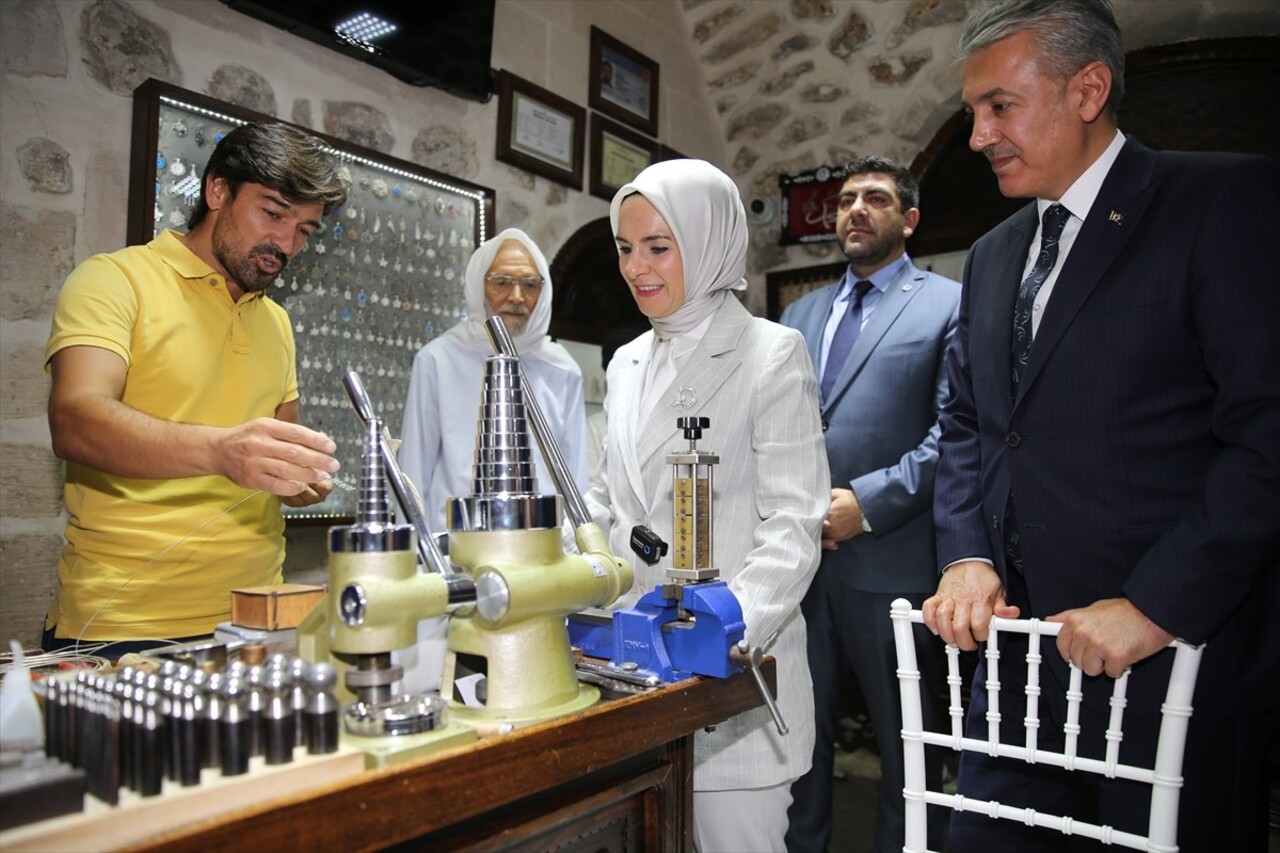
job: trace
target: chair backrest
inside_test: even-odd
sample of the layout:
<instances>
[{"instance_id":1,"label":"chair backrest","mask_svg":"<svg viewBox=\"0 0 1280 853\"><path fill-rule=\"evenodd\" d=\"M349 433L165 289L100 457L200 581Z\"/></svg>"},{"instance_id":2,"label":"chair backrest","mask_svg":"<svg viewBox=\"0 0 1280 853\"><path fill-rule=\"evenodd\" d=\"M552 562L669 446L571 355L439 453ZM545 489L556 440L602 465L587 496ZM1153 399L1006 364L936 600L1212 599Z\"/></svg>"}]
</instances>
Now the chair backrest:
<instances>
[{"instance_id":1,"label":"chair backrest","mask_svg":"<svg viewBox=\"0 0 1280 853\"><path fill-rule=\"evenodd\" d=\"M912 623L923 623L922 614L903 598L891 604L903 714L904 786L906 821L904 853L925 853L927 805L933 805L1011 820L1138 850L1176 851L1176 832L1184 745L1202 648L1174 641L1175 657L1165 698L1153 767L1142 767L1120 763L1119 756L1129 671L1114 680L1103 760L1078 755L1082 670L1070 665L1063 752L1038 748L1040 688L1041 637L1056 637L1062 625L1034 619L992 618L985 653L989 672L994 672L1000 656L1000 633L1021 633L1029 636L1024 715L1025 741L1021 744L1000 742L1000 684L997 678L987 680L988 734L986 739L964 737L964 713L958 647L948 645L949 732L924 731L920 681ZM1053 765L1063 769L1137 781L1153 787L1146 837L1100 825L1003 803L982 800L926 789L925 745L977 752L1021 762ZM1047 652L1058 654L1052 640Z\"/></svg>"}]
</instances>

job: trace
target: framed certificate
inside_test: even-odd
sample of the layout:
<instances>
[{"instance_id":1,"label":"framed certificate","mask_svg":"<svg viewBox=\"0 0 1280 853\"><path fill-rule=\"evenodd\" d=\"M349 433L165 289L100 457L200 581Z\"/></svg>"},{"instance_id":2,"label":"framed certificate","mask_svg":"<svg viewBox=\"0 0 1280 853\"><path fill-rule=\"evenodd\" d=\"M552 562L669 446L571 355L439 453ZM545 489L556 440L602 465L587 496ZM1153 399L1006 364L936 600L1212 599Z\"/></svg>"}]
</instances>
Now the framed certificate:
<instances>
[{"instance_id":1,"label":"framed certificate","mask_svg":"<svg viewBox=\"0 0 1280 853\"><path fill-rule=\"evenodd\" d=\"M655 141L642 136L594 112L591 117L591 156L590 193L606 200L611 200L617 191L649 165L659 160L660 145Z\"/></svg>"},{"instance_id":2,"label":"framed certificate","mask_svg":"<svg viewBox=\"0 0 1280 853\"><path fill-rule=\"evenodd\" d=\"M594 26L590 30L590 71L589 104L591 108L652 136L658 136L659 64Z\"/></svg>"},{"instance_id":3,"label":"framed certificate","mask_svg":"<svg viewBox=\"0 0 1280 853\"><path fill-rule=\"evenodd\" d=\"M504 70L498 73L499 108L496 159L578 190L582 189L585 124L585 109L555 94Z\"/></svg>"}]
</instances>

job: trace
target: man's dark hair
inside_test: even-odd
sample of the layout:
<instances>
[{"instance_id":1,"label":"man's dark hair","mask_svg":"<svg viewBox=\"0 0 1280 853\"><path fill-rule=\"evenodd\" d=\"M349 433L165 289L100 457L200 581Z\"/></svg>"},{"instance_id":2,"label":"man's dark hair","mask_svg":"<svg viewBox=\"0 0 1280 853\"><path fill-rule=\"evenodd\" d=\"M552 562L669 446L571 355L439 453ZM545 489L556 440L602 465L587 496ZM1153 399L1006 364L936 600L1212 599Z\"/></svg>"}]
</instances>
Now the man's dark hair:
<instances>
[{"instance_id":1,"label":"man's dark hair","mask_svg":"<svg viewBox=\"0 0 1280 853\"><path fill-rule=\"evenodd\" d=\"M886 174L893 177L897 188L897 194L900 204L900 212L904 213L912 208L919 207L919 184L909 169L890 158L877 156L868 156L847 163L845 181L854 176L872 173Z\"/></svg>"},{"instance_id":2,"label":"man's dark hair","mask_svg":"<svg viewBox=\"0 0 1280 853\"><path fill-rule=\"evenodd\" d=\"M232 130L217 144L202 174L200 198L187 224L190 231L204 220L209 210L205 196L209 175L225 178L233 197L242 183L257 183L278 192L291 203L322 202L325 215L346 202L349 185L339 174L336 160L319 139L294 127L280 123L260 124L249 123Z\"/></svg>"},{"instance_id":3,"label":"man's dark hair","mask_svg":"<svg viewBox=\"0 0 1280 853\"><path fill-rule=\"evenodd\" d=\"M1111 89L1106 107L1115 117L1124 94L1125 55L1120 31L1114 17L1111 0L996 0L974 8L963 22L958 44L958 56L963 60L1001 40L1022 31L1032 32L1038 49L1037 61L1043 73L1058 77L1063 84L1084 66L1094 61L1100 61L1109 68L1112 78Z\"/></svg>"}]
</instances>

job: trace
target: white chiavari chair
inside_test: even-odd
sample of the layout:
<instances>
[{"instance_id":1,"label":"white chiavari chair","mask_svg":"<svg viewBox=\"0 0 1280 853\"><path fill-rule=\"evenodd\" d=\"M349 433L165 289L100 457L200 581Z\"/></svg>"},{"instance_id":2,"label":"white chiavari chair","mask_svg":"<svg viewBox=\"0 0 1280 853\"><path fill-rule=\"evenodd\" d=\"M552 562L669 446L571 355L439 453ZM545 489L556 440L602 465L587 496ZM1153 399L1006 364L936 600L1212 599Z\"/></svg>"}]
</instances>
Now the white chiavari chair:
<instances>
[{"instance_id":1,"label":"white chiavari chair","mask_svg":"<svg viewBox=\"0 0 1280 853\"><path fill-rule=\"evenodd\" d=\"M988 673L994 673L1001 654L1000 634L1019 633L1029 635L1024 703L1016 710L1024 712L1024 741L1020 744L1000 741L1001 685L994 676L987 680L987 738L964 737L964 715L958 647L948 645L949 732L924 731L922 720L921 682L911 624L923 622L922 614L902 598L891 604L903 714L906 829L903 853L926 853L926 806L935 805L959 811L974 812L1102 841L1115 846L1148 851L1177 851L1176 833L1183 752L1202 648L1175 641L1175 658L1165 697L1154 763L1147 768L1119 762L1129 671L1114 680L1104 758L1098 759L1078 755L1082 671L1071 665L1062 752L1039 748L1041 639L1048 638L1047 653L1058 654L1053 640L1062 626L1034 619L993 618L984 651ZM1074 771L1136 781L1153 787L1147 834L1142 836L1079 820L1004 803L983 800L927 789L925 778L925 746L941 746L957 751L974 751L1013 761L1047 764Z\"/></svg>"}]
</instances>

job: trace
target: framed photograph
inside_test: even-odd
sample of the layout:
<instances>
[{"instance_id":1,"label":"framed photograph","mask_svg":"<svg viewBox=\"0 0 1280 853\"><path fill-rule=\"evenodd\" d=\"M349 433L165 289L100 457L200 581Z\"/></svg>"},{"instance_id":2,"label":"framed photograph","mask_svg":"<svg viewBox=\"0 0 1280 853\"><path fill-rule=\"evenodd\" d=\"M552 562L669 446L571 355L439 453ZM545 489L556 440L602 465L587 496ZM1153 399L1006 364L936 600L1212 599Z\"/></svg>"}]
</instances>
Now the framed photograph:
<instances>
[{"instance_id":1,"label":"framed photograph","mask_svg":"<svg viewBox=\"0 0 1280 853\"><path fill-rule=\"evenodd\" d=\"M783 245L832 241L836 239L835 224L839 194L845 179L845 168L824 166L798 175L781 175L778 180L781 192L781 230L779 243Z\"/></svg>"},{"instance_id":2,"label":"framed photograph","mask_svg":"<svg viewBox=\"0 0 1280 853\"><path fill-rule=\"evenodd\" d=\"M590 37L590 72L589 103L590 107L618 121L623 122L651 136L658 136L659 63L648 58L593 25Z\"/></svg>"},{"instance_id":3,"label":"framed photograph","mask_svg":"<svg viewBox=\"0 0 1280 853\"><path fill-rule=\"evenodd\" d=\"M322 141L352 187L346 205L333 211L274 283L267 295L287 311L293 331L303 423L334 438L341 466L332 493L322 502L307 508L282 508L289 524L332 523L355 518L362 467L363 428L341 385L348 366L358 370L376 410L393 432L400 430L413 357L421 347L466 317L462 281L472 250L494 233L494 191L303 127ZM147 243L168 228L182 233L200 194L200 177L213 149L224 135L246 122L277 120L152 79L134 91L127 234L129 244Z\"/></svg>"},{"instance_id":4,"label":"framed photograph","mask_svg":"<svg viewBox=\"0 0 1280 853\"><path fill-rule=\"evenodd\" d=\"M659 160L659 144L597 114L591 113L591 153L590 192L600 198L611 200L616 192L649 165Z\"/></svg>"},{"instance_id":5,"label":"framed photograph","mask_svg":"<svg viewBox=\"0 0 1280 853\"><path fill-rule=\"evenodd\" d=\"M496 159L578 190L582 189L586 110L551 92L504 70L498 76L499 111L497 137Z\"/></svg>"},{"instance_id":6,"label":"framed photograph","mask_svg":"<svg viewBox=\"0 0 1280 853\"><path fill-rule=\"evenodd\" d=\"M768 272L766 276L767 301L766 306L767 318L776 322L780 319L783 310L790 304L806 294L836 282L843 276L848 265L846 261L830 263L802 268Z\"/></svg>"}]
</instances>

